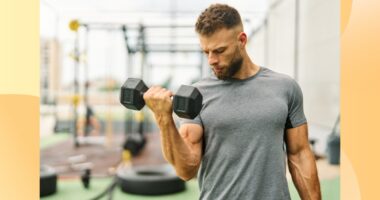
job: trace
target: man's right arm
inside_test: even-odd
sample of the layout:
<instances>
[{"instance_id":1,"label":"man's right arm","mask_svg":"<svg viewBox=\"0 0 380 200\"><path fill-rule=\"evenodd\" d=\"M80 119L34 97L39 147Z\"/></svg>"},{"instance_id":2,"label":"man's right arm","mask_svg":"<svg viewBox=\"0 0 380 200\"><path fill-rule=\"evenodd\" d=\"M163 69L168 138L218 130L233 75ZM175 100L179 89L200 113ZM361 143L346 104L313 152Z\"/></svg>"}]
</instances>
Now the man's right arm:
<instances>
[{"instance_id":1,"label":"man's right arm","mask_svg":"<svg viewBox=\"0 0 380 200\"><path fill-rule=\"evenodd\" d=\"M203 129L200 125L196 124L184 124L177 130L172 116L156 116L157 123L159 127L161 132L160 134L161 138L162 148L163 154L166 160L173 165L175 169L177 174L181 179L185 180L189 180L195 176L197 172L201 162L202 154L202 147Z\"/></svg>"},{"instance_id":2,"label":"man's right arm","mask_svg":"<svg viewBox=\"0 0 380 200\"><path fill-rule=\"evenodd\" d=\"M178 130L174 122L172 115L172 101L170 97L174 95L170 91L160 87L154 86L149 89L144 95L144 99L147 106L153 111L155 118L160 130L160 135L162 146L162 150L165 158L169 163L173 165L178 176L184 180L189 180L195 176L201 163L202 154L203 128L197 124L184 124Z\"/></svg>"}]
</instances>

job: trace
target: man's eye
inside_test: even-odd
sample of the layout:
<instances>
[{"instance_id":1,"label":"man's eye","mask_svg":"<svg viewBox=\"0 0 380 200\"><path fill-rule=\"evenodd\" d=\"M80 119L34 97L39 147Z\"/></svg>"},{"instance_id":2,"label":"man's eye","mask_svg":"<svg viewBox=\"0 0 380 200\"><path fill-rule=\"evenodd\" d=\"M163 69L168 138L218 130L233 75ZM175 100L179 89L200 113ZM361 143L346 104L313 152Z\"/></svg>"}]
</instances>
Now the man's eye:
<instances>
[{"instance_id":1,"label":"man's eye","mask_svg":"<svg viewBox=\"0 0 380 200\"><path fill-rule=\"evenodd\" d=\"M215 52L219 54L224 52L224 49L219 49L215 51Z\"/></svg>"}]
</instances>

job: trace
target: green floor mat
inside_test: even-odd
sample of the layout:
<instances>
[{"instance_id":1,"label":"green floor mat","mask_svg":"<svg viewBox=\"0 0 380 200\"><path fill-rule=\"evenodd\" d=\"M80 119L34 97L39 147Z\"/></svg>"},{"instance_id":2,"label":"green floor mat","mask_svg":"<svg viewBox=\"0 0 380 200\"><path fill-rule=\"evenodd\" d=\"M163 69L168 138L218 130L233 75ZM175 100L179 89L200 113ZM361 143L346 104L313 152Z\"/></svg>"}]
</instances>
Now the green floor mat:
<instances>
[{"instance_id":1,"label":"green floor mat","mask_svg":"<svg viewBox=\"0 0 380 200\"><path fill-rule=\"evenodd\" d=\"M322 199L333 200L339 200L340 198L340 177L336 177L336 178L329 180L323 180L321 181L321 185ZM289 188L292 200L300 200L300 198L292 181L289 184Z\"/></svg>"},{"instance_id":2,"label":"green floor mat","mask_svg":"<svg viewBox=\"0 0 380 200\"><path fill-rule=\"evenodd\" d=\"M96 179L91 182L91 187L89 190L85 190L81 184L80 180L63 180L59 181L58 186L58 192L54 195L42 198L42 200L85 200L90 199L94 197L102 191L110 184L111 180L110 177L106 179ZM149 196L133 195L124 193L118 188L114 190L113 196L113 200L121 200L125 199L132 200L144 200L148 199L153 200L193 200L198 199L199 195L198 185L196 180L192 180L186 183L186 191L179 193L170 195L156 196ZM322 199L335 200L340 200L340 178L338 177L330 180L325 180L321 181ZM300 199L296 190L292 182L290 182L289 187L291 195L291 200L298 200ZM103 199L108 199L104 197Z\"/></svg>"}]
</instances>

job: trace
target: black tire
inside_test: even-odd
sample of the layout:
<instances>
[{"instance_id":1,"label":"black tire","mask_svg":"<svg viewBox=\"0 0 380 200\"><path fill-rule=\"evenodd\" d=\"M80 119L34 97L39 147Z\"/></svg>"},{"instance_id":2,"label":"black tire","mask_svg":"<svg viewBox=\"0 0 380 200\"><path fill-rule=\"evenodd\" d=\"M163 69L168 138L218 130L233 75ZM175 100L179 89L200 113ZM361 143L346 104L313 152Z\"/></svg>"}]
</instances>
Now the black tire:
<instances>
[{"instance_id":1,"label":"black tire","mask_svg":"<svg viewBox=\"0 0 380 200\"><path fill-rule=\"evenodd\" d=\"M57 174L55 170L51 167L47 166L41 166L40 171L40 197L51 195L57 192Z\"/></svg>"},{"instance_id":2,"label":"black tire","mask_svg":"<svg viewBox=\"0 0 380 200\"><path fill-rule=\"evenodd\" d=\"M157 166L142 166L130 168L119 168L117 172L118 180L122 191L127 193L143 195L162 195L175 193L183 191L186 189L185 182L178 177L175 173L174 169L169 165L161 165Z\"/></svg>"}]
</instances>

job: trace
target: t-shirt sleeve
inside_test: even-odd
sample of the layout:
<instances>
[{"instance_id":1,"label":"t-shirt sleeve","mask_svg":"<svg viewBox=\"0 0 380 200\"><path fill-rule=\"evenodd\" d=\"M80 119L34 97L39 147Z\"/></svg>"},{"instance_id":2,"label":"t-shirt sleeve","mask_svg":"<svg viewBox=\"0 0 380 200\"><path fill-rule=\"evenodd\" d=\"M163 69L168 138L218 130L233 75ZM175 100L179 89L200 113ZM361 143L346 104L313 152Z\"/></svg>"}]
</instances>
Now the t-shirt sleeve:
<instances>
[{"instance_id":1,"label":"t-shirt sleeve","mask_svg":"<svg viewBox=\"0 0 380 200\"><path fill-rule=\"evenodd\" d=\"M180 125L187 124L198 124L202 126L204 125L202 125L202 121L200 115L200 114L198 115L193 119L179 118Z\"/></svg>"},{"instance_id":2,"label":"t-shirt sleeve","mask_svg":"<svg viewBox=\"0 0 380 200\"><path fill-rule=\"evenodd\" d=\"M307 122L306 118L304 114L303 105L303 95L300 87L296 81L292 80L290 86L288 102L288 114L286 122L285 129L294 128L299 126Z\"/></svg>"}]
</instances>

